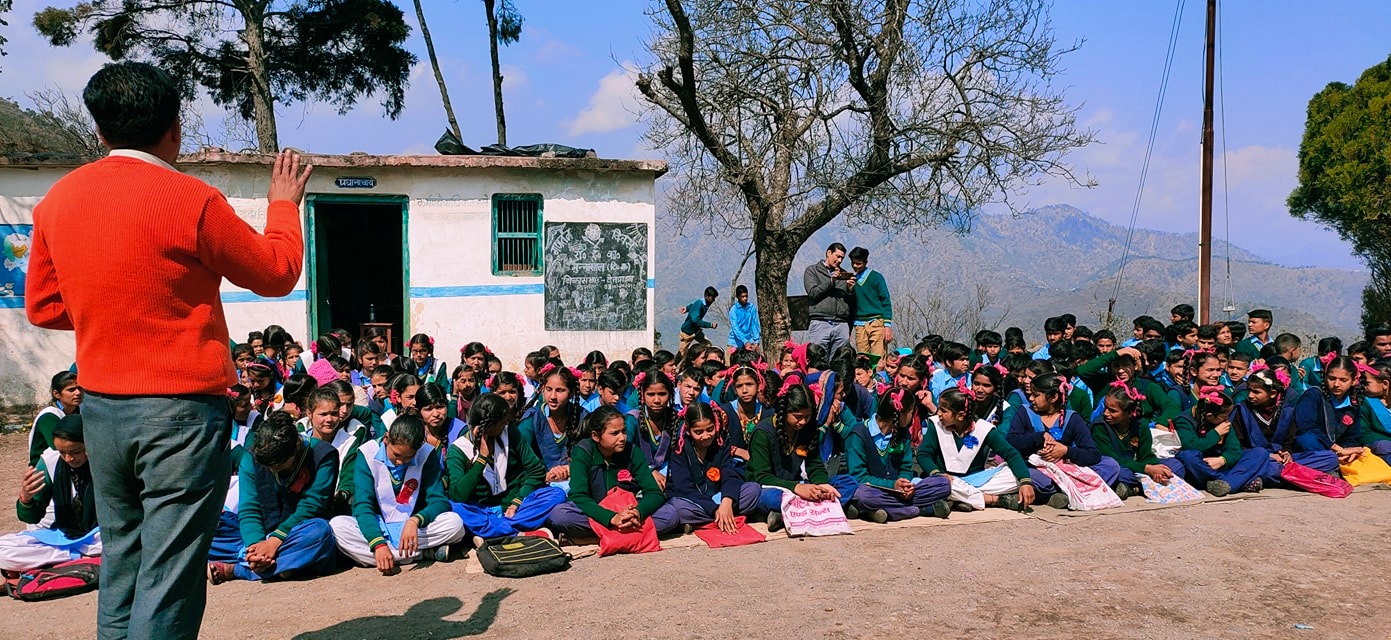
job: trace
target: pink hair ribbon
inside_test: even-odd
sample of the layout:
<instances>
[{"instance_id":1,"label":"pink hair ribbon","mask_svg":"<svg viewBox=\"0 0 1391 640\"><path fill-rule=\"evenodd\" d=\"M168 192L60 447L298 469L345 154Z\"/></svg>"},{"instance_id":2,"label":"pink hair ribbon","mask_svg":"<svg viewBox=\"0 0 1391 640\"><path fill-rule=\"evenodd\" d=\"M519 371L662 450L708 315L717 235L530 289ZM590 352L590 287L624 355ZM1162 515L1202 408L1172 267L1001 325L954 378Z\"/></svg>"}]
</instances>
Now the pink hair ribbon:
<instances>
[{"instance_id":1,"label":"pink hair ribbon","mask_svg":"<svg viewBox=\"0 0 1391 640\"><path fill-rule=\"evenodd\" d=\"M1220 386L1201 386L1198 390L1198 397L1202 400L1219 405L1226 404L1223 395L1224 388Z\"/></svg>"},{"instance_id":2,"label":"pink hair ribbon","mask_svg":"<svg viewBox=\"0 0 1391 640\"><path fill-rule=\"evenodd\" d=\"M1137 389L1122 381L1118 380L1112 382L1110 386L1113 388L1123 389L1127 397L1132 400L1137 402L1145 400L1146 396Z\"/></svg>"},{"instance_id":3,"label":"pink hair ribbon","mask_svg":"<svg viewBox=\"0 0 1391 640\"><path fill-rule=\"evenodd\" d=\"M1319 357L1318 360L1325 367L1329 365L1339 355L1335 352L1330 352Z\"/></svg>"}]
</instances>

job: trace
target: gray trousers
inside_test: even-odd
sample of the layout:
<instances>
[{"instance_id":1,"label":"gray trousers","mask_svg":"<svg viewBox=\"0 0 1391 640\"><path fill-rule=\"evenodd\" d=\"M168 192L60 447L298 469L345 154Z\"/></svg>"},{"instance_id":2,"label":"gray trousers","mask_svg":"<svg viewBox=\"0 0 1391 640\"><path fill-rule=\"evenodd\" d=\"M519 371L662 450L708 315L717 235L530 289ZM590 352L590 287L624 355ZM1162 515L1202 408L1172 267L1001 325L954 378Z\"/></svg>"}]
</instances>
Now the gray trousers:
<instances>
[{"instance_id":1,"label":"gray trousers","mask_svg":"<svg viewBox=\"0 0 1391 640\"><path fill-rule=\"evenodd\" d=\"M809 344L820 344L826 351L828 357L832 356L839 347L844 346L852 348L854 347L850 340L850 323L842 321L831 321L814 319L809 322L809 335L808 340Z\"/></svg>"},{"instance_id":2,"label":"gray trousers","mask_svg":"<svg viewBox=\"0 0 1391 640\"><path fill-rule=\"evenodd\" d=\"M231 423L227 399L215 396L139 397L105 396L91 392L82 405L85 441L95 486L96 510L104 544L97 615L98 639L198 638L206 601L206 571L209 548L227 490L230 467L228 448Z\"/></svg>"}]
</instances>

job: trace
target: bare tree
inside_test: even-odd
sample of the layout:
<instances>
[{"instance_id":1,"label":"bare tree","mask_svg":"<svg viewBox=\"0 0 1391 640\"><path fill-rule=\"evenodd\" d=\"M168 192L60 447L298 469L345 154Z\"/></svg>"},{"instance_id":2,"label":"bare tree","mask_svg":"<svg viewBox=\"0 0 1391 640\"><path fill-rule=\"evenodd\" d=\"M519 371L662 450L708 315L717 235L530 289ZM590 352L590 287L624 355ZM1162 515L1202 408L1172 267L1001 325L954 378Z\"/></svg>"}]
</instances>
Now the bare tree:
<instances>
[{"instance_id":1,"label":"bare tree","mask_svg":"<svg viewBox=\"0 0 1391 640\"><path fill-rule=\"evenodd\" d=\"M523 18L516 9L511 0L483 0L488 23L495 104L495 113L498 137L497 145L506 146L506 128L502 90L503 78L500 67L498 44L513 44L520 39Z\"/></svg>"},{"instance_id":2,"label":"bare tree","mask_svg":"<svg viewBox=\"0 0 1391 640\"><path fill-rule=\"evenodd\" d=\"M942 335L950 340L971 344L975 332L984 329L998 330L1005 322L1011 311L1007 308L1001 310L991 321L987 313L993 300L990 289L986 284L977 283L969 296L950 299L945 293L959 287L959 283L944 283L939 280L929 287L904 293L895 298L895 315L896 336L901 335L904 341L916 340L930 334Z\"/></svg>"},{"instance_id":3,"label":"bare tree","mask_svg":"<svg viewBox=\"0 0 1391 640\"><path fill-rule=\"evenodd\" d=\"M423 38L425 42L430 63L440 90L443 104L451 131L456 139L462 140L461 131L454 113L444 77L435 50L433 40L428 28L422 6L421 0L414 0L414 5Z\"/></svg>"},{"instance_id":4,"label":"bare tree","mask_svg":"<svg viewBox=\"0 0 1391 640\"><path fill-rule=\"evenodd\" d=\"M33 103L38 121L44 124L46 129L59 137L60 141L52 150L77 154L85 158L93 159L102 157L106 150L97 133L95 124L81 100L75 96L71 96L58 87L52 87L25 93L27 98Z\"/></svg>"},{"instance_id":5,"label":"bare tree","mask_svg":"<svg viewBox=\"0 0 1391 640\"><path fill-rule=\"evenodd\" d=\"M1060 57L1076 47L1056 47L1043 0L664 0L651 13L657 32L649 47L654 59L642 69L636 85L647 101L648 144L665 151L674 168L670 204L680 222L717 221L750 240L765 344L778 344L790 334L786 281L798 248L816 231L843 214L849 223L922 233L946 221L965 227L981 207L998 203L1017 213L1019 190L1051 174L1082 184L1061 158L1066 151L1090 143L1093 134L1076 128L1075 113L1049 81L1059 73Z\"/></svg>"}]
</instances>

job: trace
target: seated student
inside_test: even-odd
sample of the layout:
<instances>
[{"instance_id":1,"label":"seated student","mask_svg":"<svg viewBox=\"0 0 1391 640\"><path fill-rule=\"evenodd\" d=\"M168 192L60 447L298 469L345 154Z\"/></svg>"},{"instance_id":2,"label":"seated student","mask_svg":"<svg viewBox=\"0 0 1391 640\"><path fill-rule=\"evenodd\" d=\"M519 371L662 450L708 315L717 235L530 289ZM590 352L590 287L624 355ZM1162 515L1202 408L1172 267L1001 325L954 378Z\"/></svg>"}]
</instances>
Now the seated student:
<instances>
[{"instance_id":1,"label":"seated student","mask_svg":"<svg viewBox=\"0 0 1391 640\"><path fill-rule=\"evenodd\" d=\"M440 384L431 382L421 385L416 395L417 410L426 428L426 442L441 452L441 463L445 464L445 453L450 444L459 438L467 429L466 420L450 416L448 395ZM444 480L447 487L448 481L447 474Z\"/></svg>"},{"instance_id":2,"label":"seated student","mask_svg":"<svg viewBox=\"0 0 1391 640\"><path fill-rule=\"evenodd\" d=\"M388 407L391 380L397 373L391 365L379 364L371 371L368 407L374 414L380 417L384 414Z\"/></svg>"},{"instance_id":3,"label":"seated student","mask_svg":"<svg viewBox=\"0 0 1391 640\"><path fill-rule=\"evenodd\" d=\"M599 398L599 406L608 406L613 407L622 413L627 414L629 410L628 405L623 402L623 397L629 386L628 378L621 368L608 368L597 377L596 384L596 392Z\"/></svg>"},{"instance_id":4,"label":"seated student","mask_svg":"<svg viewBox=\"0 0 1391 640\"><path fill-rule=\"evenodd\" d=\"M936 406L932 395L927 383L932 375L930 363L927 358L919 354L900 358L893 386L904 389L908 392L911 397L915 398L919 416L923 417L936 413Z\"/></svg>"},{"instance_id":5,"label":"seated student","mask_svg":"<svg viewBox=\"0 0 1391 640\"><path fill-rule=\"evenodd\" d=\"M986 365L982 364L975 367L971 374L971 384L969 388L973 390L973 397L979 399L972 403L973 411L971 417L973 421L978 419L987 421L998 426L1009 404L1006 399L1005 378L1007 370L1000 364Z\"/></svg>"},{"instance_id":6,"label":"seated student","mask_svg":"<svg viewBox=\"0 0 1391 640\"><path fill-rule=\"evenodd\" d=\"M1369 364L1378 359L1375 354L1373 345L1364 340L1359 340L1347 346L1347 355L1355 361L1364 364Z\"/></svg>"},{"instance_id":7,"label":"seated student","mask_svg":"<svg viewBox=\"0 0 1391 640\"><path fill-rule=\"evenodd\" d=\"M735 455L726 435L727 417L718 405L698 403L689 407L681 418L684 424L671 451L670 474L666 489L669 501L658 510L664 518L673 518L689 532L712 521L727 534L735 532L735 515L750 515L757 510L762 489L760 485L745 480L742 461Z\"/></svg>"},{"instance_id":8,"label":"seated student","mask_svg":"<svg viewBox=\"0 0 1391 640\"><path fill-rule=\"evenodd\" d=\"M350 383L354 386L355 396L355 404L367 406L371 409L374 405L372 377L375 370L382 362L383 351L374 341L363 339L358 341L353 353L355 367L350 377Z\"/></svg>"},{"instance_id":9,"label":"seated student","mask_svg":"<svg viewBox=\"0 0 1391 640\"><path fill-rule=\"evenodd\" d=\"M727 378L735 398L721 406L727 422L724 428L724 439L730 446L734 456L746 462L749 458L748 440L754 429L764 417L765 407L761 400L766 384L763 371L752 365L743 365L734 369Z\"/></svg>"},{"instance_id":10,"label":"seated student","mask_svg":"<svg viewBox=\"0 0 1391 640\"><path fill-rule=\"evenodd\" d=\"M943 368L932 374L929 385L934 402L944 390L958 386L959 381L969 386L970 382L970 375L969 348L963 344L955 342L946 342L938 353L938 361Z\"/></svg>"},{"instance_id":11,"label":"seated student","mask_svg":"<svg viewBox=\"0 0 1391 640\"><path fill-rule=\"evenodd\" d=\"M230 447L244 447L250 435L261 421L263 417L252 408L250 391L245 386L238 384L229 388L228 395L232 420L232 430L230 441Z\"/></svg>"},{"instance_id":12,"label":"seated student","mask_svg":"<svg viewBox=\"0 0 1391 640\"><path fill-rule=\"evenodd\" d=\"M989 365L999 363L1003 342L1001 334L992 330L984 329L977 332L974 337L975 346L970 355L970 363L972 367L982 364Z\"/></svg>"},{"instance_id":13,"label":"seated student","mask_svg":"<svg viewBox=\"0 0 1391 640\"><path fill-rule=\"evenodd\" d=\"M477 374L479 381L489 377L487 362L492 353L483 343L475 341L466 344L460 351L460 365L471 369Z\"/></svg>"},{"instance_id":14,"label":"seated student","mask_svg":"<svg viewBox=\"0 0 1391 640\"><path fill-rule=\"evenodd\" d=\"M1298 367L1303 374L1304 387L1319 387L1323 385L1323 367L1341 354L1343 344L1340 338L1334 337L1324 337L1317 344L1317 355L1308 357L1298 362Z\"/></svg>"},{"instance_id":15,"label":"seated student","mask_svg":"<svg viewBox=\"0 0 1391 640\"><path fill-rule=\"evenodd\" d=\"M1110 329L1103 329L1095 332L1093 338L1093 344L1097 347L1099 354L1103 355L1115 351L1118 347L1116 336Z\"/></svg>"},{"instance_id":16,"label":"seated student","mask_svg":"<svg viewBox=\"0 0 1391 640\"><path fill-rule=\"evenodd\" d=\"M281 380L278 368L262 359L251 363L247 367L247 385L252 395L253 408L262 415L279 410L284 402L280 381Z\"/></svg>"},{"instance_id":17,"label":"seated student","mask_svg":"<svg viewBox=\"0 0 1391 640\"><path fill-rule=\"evenodd\" d=\"M1185 372L1186 386L1184 393L1180 394L1180 410L1188 413L1197 402L1200 388L1223 387L1221 380L1223 370L1218 356L1214 353L1194 351L1189 352Z\"/></svg>"},{"instance_id":18,"label":"seated student","mask_svg":"<svg viewBox=\"0 0 1391 640\"><path fill-rule=\"evenodd\" d=\"M0 536L0 571L21 572L68 561L77 556L93 557L102 555L102 548L96 515L95 493L84 442L82 419L78 413L62 417L51 432L54 447L43 452L34 466L29 467L21 482L16 509L17 519L33 527L19 533ZM50 505L52 509L52 521L44 525Z\"/></svg>"},{"instance_id":19,"label":"seated student","mask_svg":"<svg viewBox=\"0 0 1391 640\"><path fill-rule=\"evenodd\" d=\"M364 333L362 337L377 344L382 354L380 364L395 366L398 362L399 356L391 352L391 346L388 342L387 330L382 327L370 327Z\"/></svg>"},{"instance_id":20,"label":"seated student","mask_svg":"<svg viewBox=\"0 0 1391 640\"><path fill-rule=\"evenodd\" d=\"M653 469L654 479L662 490L666 489L670 451L679 434L680 424L678 413L672 406L673 390L671 380L658 371L640 375L636 383L639 389L640 407L628 413L625 419L629 426L629 445L641 449L645 459ZM683 378L684 392L691 395L691 406L701 404L690 388L691 378Z\"/></svg>"},{"instance_id":21,"label":"seated student","mask_svg":"<svg viewBox=\"0 0 1391 640\"><path fill-rule=\"evenodd\" d=\"M609 407L602 407L585 419L584 428L589 438L581 439L573 446L568 477L572 478L567 501L556 506L549 515L549 526L556 534L572 538L593 536L590 519L610 529L633 530L641 527L643 519L651 518L658 534L674 530L679 525L673 510L659 510L666 502L665 495L657 485L653 471L640 448L629 446L628 427L623 415ZM634 493L638 504L618 513L598 505L613 488L622 488Z\"/></svg>"},{"instance_id":22,"label":"seated student","mask_svg":"<svg viewBox=\"0 0 1391 640\"><path fill-rule=\"evenodd\" d=\"M1066 461L1081 467L1091 468L1109 485L1114 485L1119 477L1119 466L1115 460L1101 456L1082 417L1066 408L1064 399L1071 393L1070 384L1061 376L1055 373L1040 375L1032 380L1028 399L1031 412L1015 412L1005 437L1027 462L1030 455L1037 454L1044 460L1051 462ZM1048 498L1048 505L1058 509L1068 508L1068 496L1060 492L1052 478L1037 468L1031 468L1029 472L1039 496Z\"/></svg>"},{"instance_id":23,"label":"seated student","mask_svg":"<svg viewBox=\"0 0 1391 640\"><path fill-rule=\"evenodd\" d=\"M1303 451L1296 441L1296 430L1294 426L1295 400L1287 395L1288 374L1270 369L1261 364L1246 379L1248 393L1245 400L1238 402L1232 417L1233 427L1243 448L1261 448L1271 452L1273 460L1282 464L1289 461L1331 474L1338 470L1337 455L1328 450ZM1262 475L1265 481L1278 480L1278 473L1267 473Z\"/></svg>"},{"instance_id":24,"label":"seated student","mask_svg":"<svg viewBox=\"0 0 1391 640\"><path fill-rule=\"evenodd\" d=\"M881 371L874 375L876 383L886 386L893 386L896 375L898 364L901 358L912 354L911 348L904 347L895 351L891 351L886 354L881 362Z\"/></svg>"},{"instance_id":25,"label":"seated student","mask_svg":"<svg viewBox=\"0 0 1391 640\"><path fill-rule=\"evenodd\" d=\"M1255 447L1243 451L1238 434L1233 434L1231 419L1236 404L1221 386L1200 388L1197 402L1191 411L1182 413L1173 423L1182 447L1174 456L1183 464L1184 478L1196 487L1204 487L1211 495L1219 497L1234 492L1260 492L1264 485L1262 477L1268 470L1265 464L1272 459L1269 451L1263 448Z\"/></svg>"},{"instance_id":26,"label":"seated student","mask_svg":"<svg viewBox=\"0 0 1391 640\"><path fill-rule=\"evenodd\" d=\"M426 334L421 333L412 336L408 344L409 352L409 358L400 360L403 370L414 375L422 384L429 383L445 384L447 380L448 365L435 358L434 339Z\"/></svg>"},{"instance_id":27,"label":"seated student","mask_svg":"<svg viewBox=\"0 0 1391 640\"><path fill-rule=\"evenodd\" d=\"M597 382L598 372L592 368L580 368L577 385L581 408L587 412L597 409L601 402L597 389Z\"/></svg>"},{"instance_id":28,"label":"seated student","mask_svg":"<svg viewBox=\"0 0 1391 640\"><path fill-rule=\"evenodd\" d=\"M288 342L280 352L280 358L278 362L280 372L283 379L287 379L293 375L306 373L302 355L305 348L298 342Z\"/></svg>"},{"instance_id":29,"label":"seated student","mask_svg":"<svg viewBox=\"0 0 1391 640\"><path fill-rule=\"evenodd\" d=\"M1187 368L1188 357L1181 351L1169 351L1163 358L1161 368L1153 374L1153 378L1170 398L1181 407L1186 404L1191 408L1192 404L1190 399L1186 401L1184 397L1190 395Z\"/></svg>"},{"instance_id":30,"label":"seated student","mask_svg":"<svg viewBox=\"0 0 1391 640\"><path fill-rule=\"evenodd\" d=\"M974 398L972 394L957 389L943 391L939 413L928 421L932 428L924 435L916 453L916 460L924 477L945 476L950 483L950 500L968 510L978 510L991 506L1021 511L1034 502L1035 492L1028 468L1023 459L1004 437L1004 430L986 421L972 419ZM1004 465L987 468L986 463L997 454L1005 461Z\"/></svg>"},{"instance_id":31,"label":"seated student","mask_svg":"<svg viewBox=\"0 0 1391 640\"><path fill-rule=\"evenodd\" d=\"M420 385L420 381L414 374L397 372L393 375L387 387L388 390L383 412L381 416L382 421L389 429L393 421L401 414L408 410L416 409L415 397Z\"/></svg>"},{"instance_id":32,"label":"seated student","mask_svg":"<svg viewBox=\"0 0 1391 640\"><path fill-rule=\"evenodd\" d=\"M1067 329L1067 324L1064 318L1060 317L1050 317L1045 321L1044 328L1046 343L1036 352L1031 356L1036 360L1045 360L1051 357L1050 349L1052 345L1062 340Z\"/></svg>"},{"instance_id":33,"label":"seated student","mask_svg":"<svg viewBox=\"0 0 1391 640\"><path fill-rule=\"evenodd\" d=\"M571 369L549 362L541 366L538 374L541 386L526 415L518 425L519 436L532 447L547 469L546 482L568 492L571 466L571 450L576 443L582 440L581 427L585 413L579 405L577 381Z\"/></svg>"},{"instance_id":34,"label":"seated student","mask_svg":"<svg viewBox=\"0 0 1391 640\"><path fill-rule=\"evenodd\" d=\"M1208 352L1215 352L1218 346L1217 341L1218 329L1218 325L1210 324L1198 326L1197 328L1195 349Z\"/></svg>"},{"instance_id":35,"label":"seated student","mask_svg":"<svg viewBox=\"0 0 1391 640\"><path fill-rule=\"evenodd\" d=\"M1190 320L1176 322L1166 329L1166 335L1170 350L1182 352L1197 349L1199 330L1198 325Z\"/></svg>"},{"instance_id":36,"label":"seated student","mask_svg":"<svg viewBox=\"0 0 1391 640\"><path fill-rule=\"evenodd\" d=\"M748 479L765 487L760 496L761 511L768 511L767 522L770 532L782 529L781 505L784 489L807 501L839 500L843 507L852 499L858 484L853 477L846 475L829 476L819 454L819 435L814 414L816 404L812 392L794 376L789 376L777 394L774 414L765 418L756 426L749 440L750 454L746 474Z\"/></svg>"},{"instance_id":37,"label":"seated student","mask_svg":"<svg viewBox=\"0 0 1391 640\"><path fill-rule=\"evenodd\" d=\"M1051 350L1052 356L1050 360L1054 367L1054 372L1069 382L1071 391L1066 401L1068 408L1075 412L1080 416L1090 416L1095 408L1095 395L1092 390L1076 373L1077 362L1094 359L1096 350L1090 345L1080 346L1070 341L1063 340L1055 344Z\"/></svg>"},{"instance_id":38,"label":"seated student","mask_svg":"<svg viewBox=\"0 0 1391 640\"><path fill-rule=\"evenodd\" d=\"M706 362L699 368L699 373L703 381L703 387L706 391L703 402L707 404L725 402L732 398L732 393L727 388L724 378L726 369L724 364L712 358L707 358Z\"/></svg>"},{"instance_id":39,"label":"seated student","mask_svg":"<svg viewBox=\"0 0 1391 640\"><path fill-rule=\"evenodd\" d=\"M1077 370L1080 376L1099 388L1109 389L1114 382L1122 382L1136 390L1144 399L1140 401L1138 418L1145 427L1165 426L1181 412L1181 407L1156 383L1141 376L1144 367L1141 362L1144 357L1137 348L1125 347L1108 354L1104 354L1079 366ZM1100 419L1099 410L1094 410L1090 421Z\"/></svg>"},{"instance_id":40,"label":"seated student","mask_svg":"<svg viewBox=\"0 0 1391 640\"><path fill-rule=\"evenodd\" d=\"M1221 378L1221 384L1230 388L1235 401L1239 403L1245 399L1247 391L1247 378L1252 368L1252 363L1249 355L1232 350L1228 356L1224 372Z\"/></svg>"},{"instance_id":41,"label":"seated student","mask_svg":"<svg viewBox=\"0 0 1391 640\"><path fill-rule=\"evenodd\" d=\"M922 441L922 428L910 429L904 418L910 423L916 418L911 412L899 410L905 406L906 390L893 388L881 396L875 411L867 421L856 420L845 439L847 473L859 483L853 494L851 507L871 521L882 523L922 516L948 517L950 510L945 500L951 494L951 483L945 476L914 478L914 450ZM956 388L966 389L964 383Z\"/></svg>"},{"instance_id":42,"label":"seated student","mask_svg":"<svg viewBox=\"0 0 1391 640\"><path fill-rule=\"evenodd\" d=\"M1372 365L1362 365L1357 367L1361 375L1363 400L1359 418L1364 430L1363 441L1372 453L1391 461L1391 410L1388 410L1387 399L1391 394L1391 361L1381 360Z\"/></svg>"},{"instance_id":43,"label":"seated student","mask_svg":"<svg viewBox=\"0 0 1391 640\"><path fill-rule=\"evenodd\" d=\"M208 572L210 582L215 586L231 580L257 580L294 577L301 578L327 574L335 565L335 542L327 519L338 474L339 455L331 445L316 439L305 440L296 429L292 416L284 412L274 412L257 427L249 455L241 455L238 470L239 496L235 515L236 527L229 530L220 526L211 548Z\"/></svg>"},{"instance_id":44,"label":"seated student","mask_svg":"<svg viewBox=\"0 0 1391 640\"><path fill-rule=\"evenodd\" d=\"M525 401L529 406L533 403L542 383L539 377L541 369L551 362L546 352L534 351L527 354L523 361L523 370L521 378L523 383L523 392Z\"/></svg>"},{"instance_id":45,"label":"seated student","mask_svg":"<svg viewBox=\"0 0 1391 640\"><path fill-rule=\"evenodd\" d=\"M52 431L65 416L78 414L83 398L83 391L78 385L76 373L64 371L52 376L50 387L51 403L40 410L33 421L29 434L29 466L36 465L43 453L53 448Z\"/></svg>"},{"instance_id":46,"label":"seated student","mask_svg":"<svg viewBox=\"0 0 1391 640\"><path fill-rule=\"evenodd\" d=\"M1140 391L1118 380L1102 397L1100 417L1092 422L1090 429L1098 450L1103 456L1116 460L1121 468L1113 488L1123 500L1129 495L1141 495L1141 484L1136 474L1146 474L1158 484L1166 486L1175 475L1182 477L1184 472L1182 463L1175 459L1160 460L1154 453L1152 436L1148 424L1141 416L1141 406L1146 398Z\"/></svg>"},{"instance_id":47,"label":"seated student","mask_svg":"<svg viewBox=\"0 0 1391 640\"><path fill-rule=\"evenodd\" d=\"M283 402L280 409L288 413L298 421L306 416L306 407L308 396L320 385L314 378L306 374L294 373L286 380L282 390Z\"/></svg>"},{"instance_id":48,"label":"seated student","mask_svg":"<svg viewBox=\"0 0 1391 640\"><path fill-rule=\"evenodd\" d=\"M335 513L347 513L351 506L355 486L352 472L362 444L373 439L369 427L351 417L351 404L345 404L344 397L348 391L335 383L316 389L307 402L309 413L303 421L303 435L310 444L318 442L326 443L336 451L335 484L332 495L334 502L330 506Z\"/></svg>"},{"instance_id":49,"label":"seated student","mask_svg":"<svg viewBox=\"0 0 1391 640\"><path fill-rule=\"evenodd\" d=\"M231 351L238 383L245 384L246 380L246 367L255 360L255 356L254 351L250 345L246 344L240 344L233 347Z\"/></svg>"},{"instance_id":50,"label":"seated student","mask_svg":"<svg viewBox=\"0 0 1391 640\"><path fill-rule=\"evenodd\" d=\"M1244 338L1237 338L1236 349L1251 356L1253 360L1259 359L1260 350L1269 342L1269 331L1273 323L1273 315L1270 310L1262 309L1258 309L1248 312L1248 321L1243 329L1249 329L1249 335ZM1235 335L1235 326L1232 331Z\"/></svg>"},{"instance_id":51,"label":"seated student","mask_svg":"<svg viewBox=\"0 0 1391 640\"><path fill-rule=\"evenodd\" d=\"M466 364L456 365L451 374L448 387L442 387L447 389L447 408L449 418L466 418L472 403L482 394L482 378L476 371Z\"/></svg>"},{"instance_id":52,"label":"seated student","mask_svg":"<svg viewBox=\"0 0 1391 640\"><path fill-rule=\"evenodd\" d=\"M452 510L441 480L443 468L439 460L440 453L426 442L424 423L412 408L394 421L383 438L366 442L360 448L355 468L352 516L336 516L330 522L340 551L361 566L374 566L385 575L399 573L399 565L415 563L425 554L434 561L449 560L449 546L462 540L466 533L462 521Z\"/></svg>"},{"instance_id":53,"label":"seated student","mask_svg":"<svg viewBox=\"0 0 1391 640\"><path fill-rule=\"evenodd\" d=\"M1366 452L1365 425L1358 419L1363 399L1358 388L1361 375L1355 362L1347 357L1337 357L1324 367L1324 386L1310 388L1297 399L1295 411L1296 442L1303 451L1331 451L1336 454L1341 464L1350 463Z\"/></svg>"},{"instance_id":54,"label":"seated student","mask_svg":"<svg viewBox=\"0 0 1391 640\"><path fill-rule=\"evenodd\" d=\"M683 369L671 382L675 385L669 400L674 406L677 411L691 404L709 400L704 398L704 377L699 367ZM642 391L640 389L639 394L641 398Z\"/></svg>"},{"instance_id":55,"label":"seated student","mask_svg":"<svg viewBox=\"0 0 1391 640\"><path fill-rule=\"evenodd\" d=\"M502 396L489 393L481 396L471 406L465 431L449 441L446 457L446 492L453 506L453 512L461 518L465 527L475 538L475 545L484 540L538 529L545 523L550 512L566 499L565 491L545 484L546 467L517 431L513 418L515 411Z\"/></svg>"},{"instance_id":56,"label":"seated student","mask_svg":"<svg viewBox=\"0 0 1391 640\"><path fill-rule=\"evenodd\" d=\"M1056 374L1053 364L1048 360L1037 360L1017 358L1011 362L1026 364L1014 376L1017 385L1007 396L1007 404L1001 418L1000 425L1007 430L1018 412L1033 415L1033 409L1028 399L1032 391L1032 381L1043 375Z\"/></svg>"}]
</instances>

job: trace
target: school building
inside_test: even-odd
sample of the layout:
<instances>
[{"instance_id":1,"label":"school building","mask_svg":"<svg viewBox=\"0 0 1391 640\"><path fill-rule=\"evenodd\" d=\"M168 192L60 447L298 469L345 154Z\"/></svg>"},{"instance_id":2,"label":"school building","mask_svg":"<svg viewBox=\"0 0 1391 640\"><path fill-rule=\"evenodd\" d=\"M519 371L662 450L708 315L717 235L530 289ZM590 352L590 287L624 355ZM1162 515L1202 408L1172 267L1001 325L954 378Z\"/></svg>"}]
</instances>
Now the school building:
<instances>
[{"instance_id":1,"label":"school building","mask_svg":"<svg viewBox=\"0 0 1391 640\"><path fill-rule=\"evenodd\" d=\"M579 360L587 350L600 349L611 358L627 358L632 347L652 344L654 331L654 272L655 180L668 169L662 161L484 156L381 156L355 153L350 155L308 155L305 161L315 166L303 211L306 247L304 273L294 291L284 298L267 299L224 282L221 297L232 339L242 342L250 331L281 324L304 345L331 328L347 328L355 337L374 324L390 329L396 353L413 333L426 333L436 339L436 356L453 364L466 341L483 341L503 360L505 369L520 371L523 355L543 344L556 344L568 360ZM74 357L73 333L41 330L28 324L23 307L24 283L33 208L56 180L82 163L71 158L40 156L0 157L0 233L5 261L0 266L0 406L24 406L47 401L50 376L69 367ZM181 157L178 168L221 189L240 216L258 230L263 228L272 156L208 150ZM180 355L147 353L130 357L179 359Z\"/></svg>"}]
</instances>

